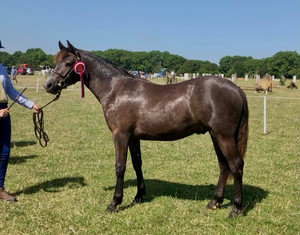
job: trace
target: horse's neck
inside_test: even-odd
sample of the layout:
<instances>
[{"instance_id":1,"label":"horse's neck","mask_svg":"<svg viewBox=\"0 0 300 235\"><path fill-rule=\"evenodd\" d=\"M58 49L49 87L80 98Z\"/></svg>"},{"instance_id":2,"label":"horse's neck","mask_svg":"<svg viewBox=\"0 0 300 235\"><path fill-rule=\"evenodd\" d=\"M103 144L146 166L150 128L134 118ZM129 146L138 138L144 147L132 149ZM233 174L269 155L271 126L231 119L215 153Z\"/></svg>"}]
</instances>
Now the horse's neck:
<instances>
[{"instance_id":1,"label":"horse's neck","mask_svg":"<svg viewBox=\"0 0 300 235\"><path fill-rule=\"evenodd\" d=\"M86 67L90 68L86 71L87 80L85 84L100 102L103 106L108 98L113 92L115 87L115 83L116 83L121 80L123 76L125 75L120 72L119 74L117 71L110 71L110 69L108 65L103 64L101 67L101 63L92 59L89 58L85 59L85 60L88 66Z\"/></svg>"}]
</instances>

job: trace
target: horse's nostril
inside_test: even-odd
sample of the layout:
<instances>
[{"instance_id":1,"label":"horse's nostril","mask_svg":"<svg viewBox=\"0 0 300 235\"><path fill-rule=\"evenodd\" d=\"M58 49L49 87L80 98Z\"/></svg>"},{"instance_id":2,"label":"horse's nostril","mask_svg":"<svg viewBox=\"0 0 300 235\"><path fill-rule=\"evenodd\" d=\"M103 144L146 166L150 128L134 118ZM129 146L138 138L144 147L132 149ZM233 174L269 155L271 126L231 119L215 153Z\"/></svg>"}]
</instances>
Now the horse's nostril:
<instances>
[{"instance_id":1,"label":"horse's nostril","mask_svg":"<svg viewBox=\"0 0 300 235\"><path fill-rule=\"evenodd\" d=\"M54 85L50 82L46 82L44 85L44 87L46 90L50 90L53 86Z\"/></svg>"}]
</instances>

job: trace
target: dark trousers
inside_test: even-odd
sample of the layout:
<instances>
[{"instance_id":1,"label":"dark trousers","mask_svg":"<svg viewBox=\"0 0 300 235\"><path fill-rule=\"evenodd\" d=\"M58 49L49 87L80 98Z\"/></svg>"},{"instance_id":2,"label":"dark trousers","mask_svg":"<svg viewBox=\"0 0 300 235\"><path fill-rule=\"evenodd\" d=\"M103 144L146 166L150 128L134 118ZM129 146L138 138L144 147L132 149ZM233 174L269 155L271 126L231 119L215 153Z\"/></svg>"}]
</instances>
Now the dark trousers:
<instances>
[{"instance_id":1,"label":"dark trousers","mask_svg":"<svg viewBox=\"0 0 300 235\"><path fill-rule=\"evenodd\" d=\"M5 177L9 158L10 152L11 132L11 125L10 116L8 116L4 118L0 118L0 187L4 186ZM7 104L0 103L0 109L7 108Z\"/></svg>"}]
</instances>

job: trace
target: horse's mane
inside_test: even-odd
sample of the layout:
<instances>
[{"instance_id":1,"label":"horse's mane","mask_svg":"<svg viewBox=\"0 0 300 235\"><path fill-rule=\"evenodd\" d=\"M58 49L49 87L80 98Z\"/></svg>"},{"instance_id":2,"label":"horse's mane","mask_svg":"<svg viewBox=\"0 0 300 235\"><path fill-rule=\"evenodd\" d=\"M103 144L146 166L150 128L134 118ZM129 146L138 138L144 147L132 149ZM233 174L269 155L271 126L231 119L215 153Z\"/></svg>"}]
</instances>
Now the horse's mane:
<instances>
[{"instance_id":1,"label":"horse's mane","mask_svg":"<svg viewBox=\"0 0 300 235\"><path fill-rule=\"evenodd\" d=\"M125 75L130 77L134 77L133 75L127 72L128 71L121 67L120 67L113 63L99 56L87 51L79 50L79 53L93 58L93 60L96 60L101 63L106 65L108 68L112 68L115 72L116 70L118 71ZM61 49L54 57L54 62L57 63L65 58L71 54L74 55L71 53L66 49Z\"/></svg>"},{"instance_id":2,"label":"horse's mane","mask_svg":"<svg viewBox=\"0 0 300 235\"><path fill-rule=\"evenodd\" d=\"M127 76L134 77L133 75L128 72L128 71L121 67L120 67L112 62L93 53L92 52L82 51L84 53L103 64L104 64L108 67L114 69L112 70L116 70Z\"/></svg>"},{"instance_id":3,"label":"horse's mane","mask_svg":"<svg viewBox=\"0 0 300 235\"><path fill-rule=\"evenodd\" d=\"M58 52L57 53L54 57L54 63L56 64L60 61L64 59L66 57L70 55L71 53L66 50L66 49L62 49L64 50L61 50Z\"/></svg>"}]
</instances>

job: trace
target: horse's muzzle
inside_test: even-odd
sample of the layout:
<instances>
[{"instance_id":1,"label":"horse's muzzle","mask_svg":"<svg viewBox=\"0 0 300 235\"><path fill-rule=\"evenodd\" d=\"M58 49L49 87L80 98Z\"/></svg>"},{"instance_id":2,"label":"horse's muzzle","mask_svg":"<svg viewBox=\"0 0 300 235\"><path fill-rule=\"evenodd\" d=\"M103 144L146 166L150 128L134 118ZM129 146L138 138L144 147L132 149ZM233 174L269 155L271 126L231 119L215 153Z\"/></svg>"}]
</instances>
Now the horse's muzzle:
<instances>
[{"instance_id":1,"label":"horse's muzzle","mask_svg":"<svg viewBox=\"0 0 300 235\"><path fill-rule=\"evenodd\" d=\"M49 93L53 94L57 94L59 90L63 89L62 88L59 83L56 87L53 82L49 81L46 81L44 84L44 89Z\"/></svg>"}]
</instances>

